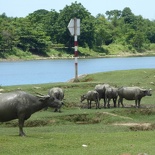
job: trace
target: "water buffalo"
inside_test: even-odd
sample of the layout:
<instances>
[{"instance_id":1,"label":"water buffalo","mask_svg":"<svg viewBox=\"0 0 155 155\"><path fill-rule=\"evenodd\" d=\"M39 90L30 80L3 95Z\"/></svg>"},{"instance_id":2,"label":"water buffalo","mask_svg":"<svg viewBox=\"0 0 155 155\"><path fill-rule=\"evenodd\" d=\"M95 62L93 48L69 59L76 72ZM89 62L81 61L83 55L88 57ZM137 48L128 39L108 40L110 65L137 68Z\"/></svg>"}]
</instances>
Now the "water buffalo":
<instances>
[{"instance_id":1,"label":"water buffalo","mask_svg":"<svg viewBox=\"0 0 155 155\"><path fill-rule=\"evenodd\" d=\"M48 92L48 95L55 98L56 99L60 100L61 102L64 98L64 93L63 89L62 89L58 87L53 87L55 88L51 88ZM61 112L61 110L62 104L53 104L53 106L52 107L56 109L53 111L58 112L56 111Z\"/></svg>"},{"instance_id":2,"label":"water buffalo","mask_svg":"<svg viewBox=\"0 0 155 155\"><path fill-rule=\"evenodd\" d=\"M118 89L118 93L119 97L118 101L118 105L119 107L121 102L122 107L124 107L123 102L123 98L125 98L127 100L135 100L135 107L141 108L140 107L140 102L142 98L143 97L147 96L151 96L152 95L151 93L151 89L147 90L148 89L144 89L137 87L122 87Z\"/></svg>"},{"instance_id":3,"label":"water buffalo","mask_svg":"<svg viewBox=\"0 0 155 155\"><path fill-rule=\"evenodd\" d=\"M0 94L0 122L5 122L10 121L14 119L18 119L19 131L19 135L21 136L25 136L25 134L23 130L24 122L26 120L29 118L30 118L31 114L32 114L38 111L47 106L51 106L53 102L54 104L59 103L62 101L56 100L48 95L40 97L32 95L26 92L22 91L14 91L16 92L12 92Z\"/></svg>"},{"instance_id":4,"label":"water buffalo","mask_svg":"<svg viewBox=\"0 0 155 155\"><path fill-rule=\"evenodd\" d=\"M112 87L107 87L105 91L105 96L106 104L108 102L107 106L108 104L108 108L110 108L110 100L113 99L114 107L116 107L116 104L118 96L118 88Z\"/></svg>"},{"instance_id":5,"label":"water buffalo","mask_svg":"<svg viewBox=\"0 0 155 155\"><path fill-rule=\"evenodd\" d=\"M89 91L85 94L81 96L81 104L86 98L88 105L88 110L90 108L91 110L91 102L94 101L95 101L96 105L96 109L99 108L100 108L99 95L99 93L98 92L94 90L91 90Z\"/></svg>"},{"instance_id":6,"label":"water buffalo","mask_svg":"<svg viewBox=\"0 0 155 155\"><path fill-rule=\"evenodd\" d=\"M99 84L95 86L95 90L99 93L99 100L103 99L104 101L104 106L106 109L106 104L105 95L105 91L107 87L111 87L110 86L109 84Z\"/></svg>"}]
</instances>

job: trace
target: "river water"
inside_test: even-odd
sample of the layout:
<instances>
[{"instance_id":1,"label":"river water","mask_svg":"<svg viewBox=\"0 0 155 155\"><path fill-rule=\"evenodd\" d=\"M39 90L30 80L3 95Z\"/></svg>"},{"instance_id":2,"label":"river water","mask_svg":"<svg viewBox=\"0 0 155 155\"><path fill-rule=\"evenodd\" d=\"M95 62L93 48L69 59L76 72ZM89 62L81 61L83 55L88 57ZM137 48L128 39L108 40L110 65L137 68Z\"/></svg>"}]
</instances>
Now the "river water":
<instances>
[{"instance_id":1,"label":"river water","mask_svg":"<svg viewBox=\"0 0 155 155\"><path fill-rule=\"evenodd\" d=\"M3 86L15 85L32 84L52 83L55 82L65 82L75 77L75 70L74 59L59 59L57 60L39 60L27 61L5 62L0 62L0 85ZM155 57L126 57L124 58L105 58L83 59L78 59L78 75L94 73L101 72L113 71L118 70L145 69L154 68L155 70Z\"/></svg>"}]
</instances>

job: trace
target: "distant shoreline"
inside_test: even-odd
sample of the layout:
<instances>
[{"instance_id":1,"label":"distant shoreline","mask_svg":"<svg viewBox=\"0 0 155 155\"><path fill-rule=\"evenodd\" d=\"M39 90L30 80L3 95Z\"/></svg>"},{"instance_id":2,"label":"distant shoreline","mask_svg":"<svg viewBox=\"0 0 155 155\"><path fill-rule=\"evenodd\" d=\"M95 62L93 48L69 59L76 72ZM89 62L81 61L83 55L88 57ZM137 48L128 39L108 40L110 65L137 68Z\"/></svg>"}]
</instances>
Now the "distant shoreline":
<instances>
[{"instance_id":1,"label":"distant shoreline","mask_svg":"<svg viewBox=\"0 0 155 155\"><path fill-rule=\"evenodd\" d=\"M112 55L98 56L93 56L95 57L91 56L80 56L77 58L82 59L86 59L101 58L110 58L125 57L140 57L151 56L155 56L155 52L147 52L143 53L137 53L135 54L131 53L133 54L129 53L125 53L116 55ZM21 58L17 59L19 58L15 59L6 59L0 58L0 62L11 62L22 61L26 61L41 60L48 60L63 59L72 59L76 58L74 56L66 57L61 56L63 57L53 57L55 56L50 57L46 57L36 56L36 59L34 55L34 58L26 59L19 59Z\"/></svg>"}]
</instances>

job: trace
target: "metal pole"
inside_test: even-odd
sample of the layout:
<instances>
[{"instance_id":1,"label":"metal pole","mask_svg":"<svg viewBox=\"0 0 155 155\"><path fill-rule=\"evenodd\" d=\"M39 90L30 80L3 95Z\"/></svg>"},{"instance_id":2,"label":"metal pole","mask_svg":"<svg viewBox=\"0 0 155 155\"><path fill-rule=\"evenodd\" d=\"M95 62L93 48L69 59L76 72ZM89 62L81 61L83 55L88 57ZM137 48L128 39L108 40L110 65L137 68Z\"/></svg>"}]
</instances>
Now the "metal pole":
<instances>
[{"instance_id":1,"label":"metal pole","mask_svg":"<svg viewBox=\"0 0 155 155\"><path fill-rule=\"evenodd\" d=\"M78 47L77 34L77 20L78 19L74 18L74 50L75 64L75 77L74 81L76 82L80 81L78 79Z\"/></svg>"},{"instance_id":2,"label":"metal pole","mask_svg":"<svg viewBox=\"0 0 155 155\"><path fill-rule=\"evenodd\" d=\"M78 49L77 35L74 35L74 50L75 64L75 80L73 81L77 82L78 80L78 54L77 47Z\"/></svg>"}]
</instances>

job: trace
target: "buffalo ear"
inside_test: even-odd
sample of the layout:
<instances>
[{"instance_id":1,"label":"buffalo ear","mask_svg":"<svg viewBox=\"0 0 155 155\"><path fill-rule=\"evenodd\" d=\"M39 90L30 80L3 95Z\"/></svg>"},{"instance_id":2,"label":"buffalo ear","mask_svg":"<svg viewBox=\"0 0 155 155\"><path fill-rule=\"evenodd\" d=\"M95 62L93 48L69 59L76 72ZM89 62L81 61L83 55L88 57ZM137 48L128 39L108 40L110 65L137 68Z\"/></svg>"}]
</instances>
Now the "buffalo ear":
<instances>
[{"instance_id":1,"label":"buffalo ear","mask_svg":"<svg viewBox=\"0 0 155 155\"><path fill-rule=\"evenodd\" d=\"M40 96L42 95L37 95L37 97L38 97L40 101L46 100L50 98L50 96L48 95ZM54 100L54 99L53 98L53 100Z\"/></svg>"},{"instance_id":2,"label":"buffalo ear","mask_svg":"<svg viewBox=\"0 0 155 155\"><path fill-rule=\"evenodd\" d=\"M47 96L47 95L41 95L41 94L36 95L38 98L43 98L43 97ZM49 95L48 95L49 96Z\"/></svg>"},{"instance_id":3,"label":"buffalo ear","mask_svg":"<svg viewBox=\"0 0 155 155\"><path fill-rule=\"evenodd\" d=\"M149 91L145 89L144 91L143 89L143 93L146 95L148 92Z\"/></svg>"},{"instance_id":4,"label":"buffalo ear","mask_svg":"<svg viewBox=\"0 0 155 155\"><path fill-rule=\"evenodd\" d=\"M140 92L141 94L145 94L147 90L145 89L141 89Z\"/></svg>"},{"instance_id":5,"label":"buffalo ear","mask_svg":"<svg viewBox=\"0 0 155 155\"><path fill-rule=\"evenodd\" d=\"M148 91L145 89L143 89L142 92L145 93Z\"/></svg>"}]
</instances>

